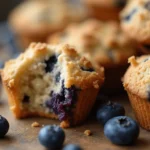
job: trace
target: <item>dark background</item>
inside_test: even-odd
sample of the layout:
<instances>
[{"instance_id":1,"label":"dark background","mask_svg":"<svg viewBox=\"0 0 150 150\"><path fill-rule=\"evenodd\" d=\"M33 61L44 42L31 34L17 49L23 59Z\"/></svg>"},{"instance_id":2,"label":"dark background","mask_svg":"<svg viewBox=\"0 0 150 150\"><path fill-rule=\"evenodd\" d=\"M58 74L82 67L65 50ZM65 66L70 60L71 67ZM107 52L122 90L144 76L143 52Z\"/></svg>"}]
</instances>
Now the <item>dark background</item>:
<instances>
[{"instance_id":1,"label":"dark background","mask_svg":"<svg viewBox=\"0 0 150 150\"><path fill-rule=\"evenodd\" d=\"M2 21L6 20L9 13L16 5L23 1L24 0L0 0L0 21Z\"/></svg>"}]
</instances>

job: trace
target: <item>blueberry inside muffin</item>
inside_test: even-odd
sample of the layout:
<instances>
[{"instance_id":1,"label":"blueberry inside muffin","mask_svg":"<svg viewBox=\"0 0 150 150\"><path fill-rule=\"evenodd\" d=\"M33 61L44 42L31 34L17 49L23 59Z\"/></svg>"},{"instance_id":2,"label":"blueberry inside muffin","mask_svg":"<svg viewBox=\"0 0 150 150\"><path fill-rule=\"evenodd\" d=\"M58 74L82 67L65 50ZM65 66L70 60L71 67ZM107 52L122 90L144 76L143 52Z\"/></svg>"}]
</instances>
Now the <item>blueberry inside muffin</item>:
<instances>
[{"instance_id":1,"label":"blueberry inside muffin","mask_svg":"<svg viewBox=\"0 0 150 150\"><path fill-rule=\"evenodd\" d=\"M69 126L73 124L74 125L82 122L86 117L94 104L97 93L102 84L104 79L103 68L92 64L84 58L79 56L73 48L68 45L62 45L54 46L38 43L32 43L25 53L24 53L14 60L9 61L2 72L3 81L7 91L10 103L10 107L13 112L17 118L21 118L34 115L50 117L51 118L57 118L61 121ZM84 107L83 114L79 113L82 106Z\"/></svg>"}]
</instances>

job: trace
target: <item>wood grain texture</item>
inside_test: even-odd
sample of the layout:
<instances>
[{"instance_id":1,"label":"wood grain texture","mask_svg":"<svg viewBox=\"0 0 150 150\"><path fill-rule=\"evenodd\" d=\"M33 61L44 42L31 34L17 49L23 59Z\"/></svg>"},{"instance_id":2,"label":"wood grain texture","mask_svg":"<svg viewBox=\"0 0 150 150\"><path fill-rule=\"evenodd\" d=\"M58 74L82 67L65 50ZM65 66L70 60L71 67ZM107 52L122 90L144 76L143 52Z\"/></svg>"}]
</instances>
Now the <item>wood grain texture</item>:
<instances>
[{"instance_id":1,"label":"wood grain texture","mask_svg":"<svg viewBox=\"0 0 150 150\"><path fill-rule=\"evenodd\" d=\"M73 128L67 129L65 130L66 136L65 144L69 143L73 143L80 144L84 149L85 150L150 150L150 132L141 129L140 136L138 140L134 145L130 146L117 146L110 143L106 138L103 133L103 127L98 124L94 117L94 116L91 115L87 121L83 125ZM40 150L46 150L39 143L37 138L40 128L35 128L31 127L31 124L36 121L40 123L41 125L54 124L59 124L59 121L46 119L44 118L29 118L21 120L16 120L12 114L8 107L7 100L1 100L0 107L0 114L6 117L8 120L10 124L10 129L7 135L4 139L0 139L0 150L35 150L33 149ZM117 97L113 97L114 101L118 101L124 105L128 116L133 117L134 117L132 110L128 101L128 100L127 96L119 96ZM93 134L92 136L88 136L84 135L84 131L88 129L91 130Z\"/></svg>"}]
</instances>

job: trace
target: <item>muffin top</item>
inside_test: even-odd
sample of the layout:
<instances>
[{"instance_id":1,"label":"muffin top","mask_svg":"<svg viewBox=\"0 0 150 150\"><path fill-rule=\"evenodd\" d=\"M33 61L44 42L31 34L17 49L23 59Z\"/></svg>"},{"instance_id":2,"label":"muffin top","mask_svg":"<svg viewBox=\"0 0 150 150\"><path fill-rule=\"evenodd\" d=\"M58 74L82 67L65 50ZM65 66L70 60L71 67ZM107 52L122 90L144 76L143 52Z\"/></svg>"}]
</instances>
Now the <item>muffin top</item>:
<instances>
[{"instance_id":1,"label":"muffin top","mask_svg":"<svg viewBox=\"0 0 150 150\"><path fill-rule=\"evenodd\" d=\"M110 7L121 8L125 6L127 0L106 0L108 1L104 0L82 0L89 4L97 6L97 5L103 7Z\"/></svg>"},{"instance_id":2,"label":"muffin top","mask_svg":"<svg viewBox=\"0 0 150 150\"><path fill-rule=\"evenodd\" d=\"M88 59L92 61L94 60L95 61L99 64L101 64L105 67L113 67L117 65L123 65L127 63L128 58L136 53L136 51L134 48L132 41L129 41L128 39L121 30L119 26L116 22L106 22L106 23L95 20L89 20L82 23L70 25L65 31L52 35L48 40L49 43L55 43L53 44L60 43L68 43L74 46L78 49L79 54L84 56Z\"/></svg>"},{"instance_id":3,"label":"muffin top","mask_svg":"<svg viewBox=\"0 0 150 150\"><path fill-rule=\"evenodd\" d=\"M121 14L121 25L126 34L131 38L132 38L138 41L138 42L145 43L150 43L150 0L131 0L124 9Z\"/></svg>"},{"instance_id":4,"label":"muffin top","mask_svg":"<svg viewBox=\"0 0 150 150\"><path fill-rule=\"evenodd\" d=\"M78 3L74 3L69 1L63 0L26 0L26 1L22 3L14 9L11 13L9 17L9 22L13 30L19 33L29 36L35 36L48 34L62 28L69 23L73 21L80 21L86 17L86 13L84 8Z\"/></svg>"},{"instance_id":5,"label":"muffin top","mask_svg":"<svg viewBox=\"0 0 150 150\"><path fill-rule=\"evenodd\" d=\"M150 55L144 55L136 59L135 58L134 56L130 58L129 59L130 64L131 64L124 76L123 81L124 86L126 90L142 98L150 100Z\"/></svg>"},{"instance_id":6,"label":"muffin top","mask_svg":"<svg viewBox=\"0 0 150 150\"><path fill-rule=\"evenodd\" d=\"M61 78L63 78L65 82L65 87L69 88L73 85L82 89L93 87L98 89L100 84L101 85L104 79L104 68L102 67L97 66L96 64L92 64L87 60L83 57L80 57L77 53L75 49L68 45L59 45L55 46L39 43L32 43L26 51L17 58L13 60L8 61L5 65L4 70L3 68L2 74L4 82L8 83L7 87L8 86L12 86L14 82L17 83L22 80L22 75L23 77L25 73L29 73L28 74L34 70L36 71L40 66L40 70L41 74L45 73L52 72L53 68L51 67L53 66L57 63L58 67L61 71Z\"/></svg>"}]
</instances>

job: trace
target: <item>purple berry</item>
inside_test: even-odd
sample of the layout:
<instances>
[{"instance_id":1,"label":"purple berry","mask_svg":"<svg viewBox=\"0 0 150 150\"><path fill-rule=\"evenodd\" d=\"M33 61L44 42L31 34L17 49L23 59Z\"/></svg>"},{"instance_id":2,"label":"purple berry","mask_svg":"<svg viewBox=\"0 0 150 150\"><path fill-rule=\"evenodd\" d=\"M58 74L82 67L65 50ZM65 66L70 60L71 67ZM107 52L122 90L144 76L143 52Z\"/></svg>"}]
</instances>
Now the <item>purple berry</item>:
<instances>
[{"instance_id":1,"label":"purple berry","mask_svg":"<svg viewBox=\"0 0 150 150\"><path fill-rule=\"evenodd\" d=\"M3 138L5 136L9 129L9 124L7 120L7 119L0 115L0 138Z\"/></svg>"},{"instance_id":2,"label":"purple berry","mask_svg":"<svg viewBox=\"0 0 150 150\"><path fill-rule=\"evenodd\" d=\"M48 125L44 127L40 130L38 138L39 138L40 143L44 146L49 149L60 149L62 146L64 142L65 138L65 134L63 130L63 129L58 126L54 125Z\"/></svg>"},{"instance_id":3,"label":"purple berry","mask_svg":"<svg viewBox=\"0 0 150 150\"><path fill-rule=\"evenodd\" d=\"M124 116L125 115L125 111L124 107L120 104L116 103L113 103L109 101L108 103L103 105L98 109L97 114L97 119L102 125L106 125L104 124L110 119L114 117L120 116Z\"/></svg>"},{"instance_id":4,"label":"purple berry","mask_svg":"<svg viewBox=\"0 0 150 150\"><path fill-rule=\"evenodd\" d=\"M138 138L140 129L139 128L139 127L136 121L135 121L129 117L125 116L118 116L120 117L115 117L111 119L105 124L104 129L104 133L107 138L113 143L119 145L129 145L133 143Z\"/></svg>"}]
</instances>

